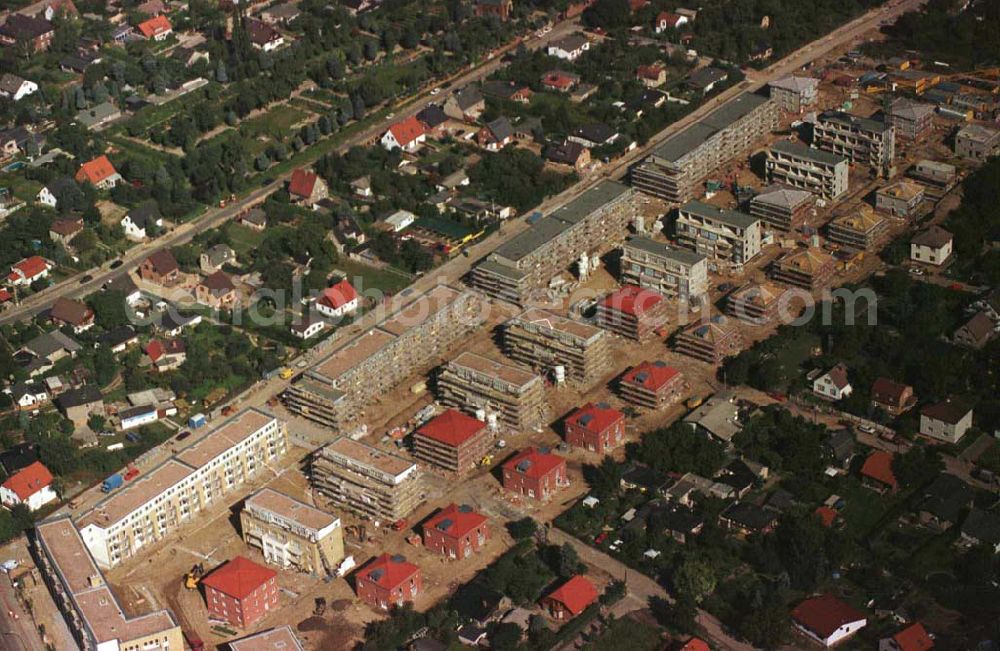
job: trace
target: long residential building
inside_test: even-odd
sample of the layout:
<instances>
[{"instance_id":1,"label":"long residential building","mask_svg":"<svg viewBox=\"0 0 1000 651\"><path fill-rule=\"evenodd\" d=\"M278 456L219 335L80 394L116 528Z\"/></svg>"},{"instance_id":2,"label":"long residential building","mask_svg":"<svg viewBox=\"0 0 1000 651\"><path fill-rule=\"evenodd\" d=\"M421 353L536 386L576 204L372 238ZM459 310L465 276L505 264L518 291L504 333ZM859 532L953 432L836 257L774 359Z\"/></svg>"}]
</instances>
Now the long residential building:
<instances>
[{"instance_id":1,"label":"long residential building","mask_svg":"<svg viewBox=\"0 0 1000 651\"><path fill-rule=\"evenodd\" d=\"M671 202L683 203L692 199L698 194L700 183L720 167L748 153L756 143L777 127L779 114L778 104L758 94L745 93L724 104L700 121L686 128L657 147L641 162L631 169L631 180L634 187L643 192Z\"/></svg>"},{"instance_id":2,"label":"long residential building","mask_svg":"<svg viewBox=\"0 0 1000 651\"><path fill-rule=\"evenodd\" d=\"M773 144L767 153L766 168L768 182L780 184L809 191L827 199L835 199L847 192L849 179L849 163L844 157L810 147L801 143L782 140Z\"/></svg>"},{"instance_id":3,"label":"long residential building","mask_svg":"<svg viewBox=\"0 0 1000 651\"><path fill-rule=\"evenodd\" d=\"M769 227L786 232L796 230L804 224L814 204L814 195L810 192L778 185L773 185L765 188L750 200L750 214L760 219Z\"/></svg>"},{"instance_id":4,"label":"long residential building","mask_svg":"<svg viewBox=\"0 0 1000 651\"><path fill-rule=\"evenodd\" d=\"M813 144L820 149L847 158L849 161L871 167L873 175L888 176L895 156L895 137L893 127L885 121L855 116L841 111L829 111L820 114L813 130Z\"/></svg>"},{"instance_id":5,"label":"long residential building","mask_svg":"<svg viewBox=\"0 0 1000 651\"><path fill-rule=\"evenodd\" d=\"M704 255L676 248L642 235L635 235L628 238L623 246L620 265L622 282L653 290L668 297L679 297L685 299L702 296L708 291L708 261Z\"/></svg>"},{"instance_id":6,"label":"long residential building","mask_svg":"<svg viewBox=\"0 0 1000 651\"><path fill-rule=\"evenodd\" d=\"M801 113L805 109L816 103L820 80L815 78L795 76L788 76L769 83L770 97L784 111L795 114Z\"/></svg>"},{"instance_id":7,"label":"long residential building","mask_svg":"<svg viewBox=\"0 0 1000 651\"><path fill-rule=\"evenodd\" d=\"M619 244L626 236L628 227L636 218L636 204L633 190L618 182L606 180L588 189L575 199L536 222L531 227L502 244L474 267L469 276L469 283L492 297L523 306L533 290L546 286L549 280L585 255L595 255Z\"/></svg>"},{"instance_id":8,"label":"long residential building","mask_svg":"<svg viewBox=\"0 0 1000 651\"><path fill-rule=\"evenodd\" d=\"M270 488L262 488L247 498L240 513L240 528L244 543L261 551L266 562L285 568L294 568L310 574L333 576L345 555L343 535L340 519L315 507Z\"/></svg>"},{"instance_id":9,"label":"long residential building","mask_svg":"<svg viewBox=\"0 0 1000 651\"><path fill-rule=\"evenodd\" d=\"M504 352L513 359L541 372L552 372L560 366L567 380L583 386L589 386L600 379L610 366L610 351L605 331L592 325L573 320L544 310L532 308L507 321L503 329L503 342Z\"/></svg>"},{"instance_id":10,"label":"long residential building","mask_svg":"<svg viewBox=\"0 0 1000 651\"><path fill-rule=\"evenodd\" d=\"M738 211L722 209L710 204L692 200L679 208L676 224L678 244L706 257L709 262L709 267L715 270L741 270L746 263L758 255L761 250L761 223L759 219Z\"/></svg>"},{"instance_id":11,"label":"long residential building","mask_svg":"<svg viewBox=\"0 0 1000 651\"><path fill-rule=\"evenodd\" d=\"M125 486L114 491L77 519L76 524L85 543L101 568L115 567L175 532L194 519L199 512L219 502L221 498L261 474L270 462L281 458L287 451L287 425L269 413L253 408L247 408L232 417L152 470L145 472Z\"/></svg>"},{"instance_id":12,"label":"long residential building","mask_svg":"<svg viewBox=\"0 0 1000 651\"><path fill-rule=\"evenodd\" d=\"M299 380L285 391L283 399L289 410L327 427L338 428L363 418L365 406L390 390L412 374L437 362L449 347L472 330L482 318L481 299L475 292L458 290L443 284L414 298L382 320L376 327L337 346L313 365Z\"/></svg>"},{"instance_id":13,"label":"long residential building","mask_svg":"<svg viewBox=\"0 0 1000 651\"><path fill-rule=\"evenodd\" d=\"M439 399L444 405L461 409L467 412L484 412L487 419L495 418L500 424L517 431L531 430L544 424L547 412L543 381L541 377L526 369L498 362L470 352L464 352L444 366L437 380Z\"/></svg>"},{"instance_id":14,"label":"long residential building","mask_svg":"<svg viewBox=\"0 0 1000 651\"><path fill-rule=\"evenodd\" d=\"M350 511L362 517L388 522L394 522L405 517L420 504L424 490L424 481L419 467L406 459L360 442L341 436L317 451L313 456L310 468L311 480L315 488L339 507Z\"/></svg>"},{"instance_id":15,"label":"long residential building","mask_svg":"<svg viewBox=\"0 0 1000 651\"><path fill-rule=\"evenodd\" d=\"M180 625L169 610L157 610L134 616L128 616L110 587L90 552L68 515L40 522L36 527L34 551L43 579L77 643L81 651L181 651L184 644Z\"/></svg>"}]
</instances>

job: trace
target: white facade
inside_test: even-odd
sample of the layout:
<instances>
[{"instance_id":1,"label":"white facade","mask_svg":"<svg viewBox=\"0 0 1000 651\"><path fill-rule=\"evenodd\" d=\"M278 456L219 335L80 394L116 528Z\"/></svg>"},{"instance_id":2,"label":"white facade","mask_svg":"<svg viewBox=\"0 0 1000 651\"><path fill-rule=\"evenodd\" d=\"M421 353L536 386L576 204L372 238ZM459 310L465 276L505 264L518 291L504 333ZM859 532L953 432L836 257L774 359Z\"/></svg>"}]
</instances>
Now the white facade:
<instances>
[{"instance_id":1,"label":"white facade","mask_svg":"<svg viewBox=\"0 0 1000 651\"><path fill-rule=\"evenodd\" d=\"M47 187L43 187L36 196L37 201L42 204L53 208L57 208L57 199Z\"/></svg>"},{"instance_id":2,"label":"white facade","mask_svg":"<svg viewBox=\"0 0 1000 651\"><path fill-rule=\"evenodd\" d=\"M326 324L324 321L317 320L310 323L304 328L299 329L292 327L291 331L293 335L301 339L308 339L320 333L325 328Z\"/></svg>"},{"instance_id":3,"label":"white facade","mask_svg":"<svg viewBox=\"0 0 1000 651\"><path fill-rule=\"evenodd\" d=\"M572 49L564 49L559 43L551 44L547 47L547 55L554 56L562 60L573 61L590 49L590 42L585 42Z\"/></svg>"},{"instance_id":4,"label":"white facade","mask_svg":"<svg viewBox=\"0 0 1000 651\"><path fill-rule=\"evenodd\" d=\"M841 400L851 395L853 389L850 383L845 383L842 387L832 380L831 374L828 372L821 375L814 380L812 386L813 392L823 397L835 400Z\"/></svg>"},{"instance_id":5,"label":"white facade","mask_svg":"<svg viewBox=\"0 0 1000 651\"><path fill-rule=\"evenodd\" d=\"M818 636L808 629L796 623L796 627L811 638L818 641L828 647L833 646L855 634L867 625L867 620L863 618L856 621L843 624L827 637L823 638Z\"/></svg>"},{"instance_id":6,"label":"white facade","mask_svg":"<svg viewBox=\"0 0 1000 651\"><path fill-rule=\"evenodd\" d=\"M412 152L418 149L420 145L426 141L426 134L422 133L407 143L402 143L397 140L391 129L384 134L380 142L381 146L386 150L391 151L398 148L408 152ZM371 189L368 188L369 195L362 196L370 196Z\"/></svg>"},{"instance_id":7,"label":"white facade","mask_svg":"<svg viewBox=\"0 0 1000 651\"><path fill-rule=\"evenodd\" d=\"M920 417L920 435L953 444L961 440L972 425L973 411L969 410L957 422L951 423L922 413Z\"/></svg>"},{"instance_id":8,"label":"white facade","mask_svg":"<svg viewBox=\"0 0 1000 651\"><path fill-rule=\"evenodd\" d=\"M359 305L359 299L356 297L351 300L344 303L338 307L333 307L324 303L320 300L316 300L316 307L318 312L324 316L330 318L340 318L357 310Z\"/></svg>"},{"instance_id":9,"label":"white facade","mask_svg":"<svg viewBox=\"0 0 1000 651\"><path fill-rule=\"evenodd\" d=\"M155 422L160 419L156 407L152 407L147 411L139 413L126 418L122 418L121 423L121 429L126 430L135 428Z\"/></svg>"},{"instance_id":10,"label":"white facade","mask_svg":"<svg viewBox=\"0 0 1000 651\"><path fill-rule=\"evenodd\" d=\"M30 495L23 502L27 507L30 511L34 511L57 499L57 495L50 485L47 485ZM5 506L12 507L22 503L22 501L15 492L7 488L0 486L0 501Z\"/></svg>"},{"instance_id":11,"label":"white facade","mask_svg":"<svg viewBox=\"0 0 1000 651\"><path fill-rule=\"evenodd\" d=\"M0 92L3 97L9 98L16 102L25 97L38 91L39 87L36 83L28 80L22 80L18 89L10 93L4 92Z\"/></svg>"},{"instance_id":12,"label":"white facade","mask_svg":"<svg viewBox=\"0 0 1000 651\"><path fill-rule=\"evenodd\" d=\"M953 241L950 240L938 247L911 242L910 259L915 262L940 266L951 256Z\"/></svg>"},{"instance_id":13,"label":"white facade","mask_svg":"<svg viewBox=\"0 0 1000 651\"><path fill-rule=\"evenodd\" d=\"M406 210L399 210L384 219L385 223L392 227L394 232L399 232L413 224L416 220L416 215Z\"/></svg>"},{"instance_id":14,"label":"white facade","mask_svg":"<svg viewBox=\"0 0 1000 651\"><path fill-rule=\"evenodd\" d=\"M39 388L37 390L25 393L15 401L19 409L24 410L32 410L37 408L49 400L49 394L43 389Z\"/></svg>"},{"instance_id":15,"label":"white facade","mask_svg":"<svg viewBox=\"0 0 1000 651\"><path fill-rule=\"evenodd\" d=\"M147 238L147 234L145 225L141 226L137 225L131 218L128 213L120 222L125 232L126 237L132 240L140 241ZM157 227L162 226L162 219L157 219L153 222Z\"/></svg>"}]
</instances>

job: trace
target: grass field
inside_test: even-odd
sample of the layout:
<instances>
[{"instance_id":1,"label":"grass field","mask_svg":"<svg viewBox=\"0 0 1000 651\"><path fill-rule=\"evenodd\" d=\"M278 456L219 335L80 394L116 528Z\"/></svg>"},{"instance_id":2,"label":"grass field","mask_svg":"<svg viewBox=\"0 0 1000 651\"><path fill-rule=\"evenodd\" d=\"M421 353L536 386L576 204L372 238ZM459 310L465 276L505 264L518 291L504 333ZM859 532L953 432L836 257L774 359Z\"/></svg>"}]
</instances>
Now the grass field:
<instances>
[{"instance_id":1,"label":"grass field","mask_svg":"<svg viewBox=\"0 0 1000 651\"><path fill-rule=\"evenodd\" d=\"M229 222L224 228L225 235L230 242L233 249L236 253L238 259L246 258L246 254L259 246L264 237L264 233L256 231L233 222Z\"/></svg>"},{"instance_id":2,"label":"grass field","mask_svg":"<svg viewBox=\"0 0 1000 651\"><path fill-rule=\"evenodd\" d=\"M370 290L375 289L388 294L395 294L407 286L412 282L412 277L404 272L391 268L379 269L347 259L342 258L335 264L336 268L346 273L350 281L360 293Z\"/></svg>"},{"instance_id":3,"label":"grass field","mask_svg":"<svg viewBox=\"0 0 1000 651\"><path fill-rule=\"evenodd\" d=\"M282 104L271 109L262 115L247 121L242 122L239 128L241 134L246 137L255 138L260 135L280 136L285 134L293 125L306 119L311 116L305 111L288 105Z\"/></svg>"}]
</instances>

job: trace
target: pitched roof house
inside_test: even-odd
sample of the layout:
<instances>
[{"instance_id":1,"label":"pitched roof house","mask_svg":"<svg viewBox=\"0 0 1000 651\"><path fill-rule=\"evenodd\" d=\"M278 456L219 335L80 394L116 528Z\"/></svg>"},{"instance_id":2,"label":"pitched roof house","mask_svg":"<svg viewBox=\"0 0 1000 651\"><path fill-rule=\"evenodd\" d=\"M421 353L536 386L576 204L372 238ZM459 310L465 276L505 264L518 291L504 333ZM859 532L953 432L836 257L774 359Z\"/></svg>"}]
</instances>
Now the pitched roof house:
<instances>
[{"instance_id":1,"label":"pitched roof house","mask_svg":"<svg viewBox=\"0 0 1000 651\"><path fill-rule=\"evenodd\" d=\"M911 386L899 383L884 377L878 377L873 384L871 391L871 398L873 406L877 407L892 415L897 415L906 411L916 404L916 397Z\"/></svg>"},{"instance_id":2,"label":"pitched roof house","mask_svg":"<svg viewBox=\"0 0 1000 651\"><path fill-rule=\"evenodd\" d=\"M106 155L102 155L82 164L75 176L75 180L79 183L87 182L100 189L106 189L114 187L123 178L116 170Z\"/></svg>"},{"instance_id":3,"label":"pitched roof house","mask_svg":"<svg viewBox=\"0 0 1000 651\"><path fill-rule=\"evenodd\" d=\"M830 594L823 594L803 601L792 610L792 619L795 626L809 637L827 646L831 646L852 636L868 624L865 615L846 603Z\"/></svg>"},{"instance_id":4,"label":"pitched roof house","mask_svg":"<svg viewBox=\"0 0 1000 651\"><path fill-rule=\"evenodd\" d=\"M38 460L13 474L0 487L0 503L9 508L19 504L25 504L29 510L34 511L57 499L57 495L52 488L53 477L50 471Z\"/></svg>"},{"instance_id":5,"label":"pitched roof house","mask_svg":"<svg viewBox=\"0 0 1000 651\"><path fill-rule=\"evenodd\" d=\"M288 190L293 202L310 207L328 196L328 187L325 181L317 174L298 167L293 172L289 185Z\"/></svg>"},{"instance_id":6,"label":"pitched roof house","mask_svg":"<svg viewBox=\"0 0 1000 651\"><path fill-rule=\"evenodd\" d=\"M95 319L94 312L83 302L59 296L55 301L49 311L49 319L58 324L71 327L76 334L82 333L94 325Z\"/></svg>"},{"instance_id":7,"label":"pitched roof house","mask_svg":"<svg viewBox=\"0 0 1000 651\"><path fill-rule=\"evenodd\" d=\"M140 34L146 39L151 39L155 41L161 41L166 39L169 35L173 33L170 21L164 15L158 15L140 23L137 27Z\"/></svg>"},{"instance_id":8,"label":"pitched roof house","mask_svg":"<svg viewBox=\"0 0 1000 651\"><path fill-rule=\"evenodd\" d=\"M316 301L316 308L324 317L337 318L356 311L359 305L359 298L355 289L347 279L343 279L331 286L325 289Z\"/></svg>"},{"instance_id":9,"label":"pitched roof house","mask_svg":"<svg viewBox=\"0 0 1000 651\"><path fill-rule=\"evenodd\" d=\"M426 133L420 120L415 115L390 125L380 142L382 147L389 151L399 148L405 151L415 151L426 139Z\"/></svg>"},{"instance_id":10,"label":"pitched roof house","mask_svg":"<svg viewBox=\"0 0 1000 651\"><path fill-rule=\"evenodd\" d=\"M883 450L873 450L866 459L861 469L862 482L869 487L879 492L894 492L898 489L899 485L892 468L893 454Z\"/></svg>"},{"instance_id":11,"label":"pitched roof house","mask_svg":"<svg viewBox=\"0 0 1000 651\"><path fill-rule=\"evenodd\" d=\"M828 371L815 378L812 385L812 389L815 394L823 398L831 400L841 400L851 395L853 389L848 379L848 373L846 365L839 363Z\"/></svg>"},{"instance_id":12,"label":"pitched roof house","mask_svg":"<svg viewBox=\"0 0 1000 651\"><path fill-rule=\"evenodd\" d=\"M597 601L598 597L597 590L592 582L584 576L578 575L568 580L551 593L542 599L540 603L549 613L552 617L558 620L570 619L580 614L588 607Z\"/></svg>"}]
</instances>

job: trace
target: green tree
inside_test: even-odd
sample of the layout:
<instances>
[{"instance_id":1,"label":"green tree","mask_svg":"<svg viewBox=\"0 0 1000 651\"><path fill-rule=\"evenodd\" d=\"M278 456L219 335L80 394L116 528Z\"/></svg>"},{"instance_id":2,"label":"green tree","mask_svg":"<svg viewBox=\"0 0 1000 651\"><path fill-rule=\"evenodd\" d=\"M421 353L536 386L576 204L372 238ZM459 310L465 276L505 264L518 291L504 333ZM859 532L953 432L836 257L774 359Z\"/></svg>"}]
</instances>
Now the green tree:
<instances>
[{"instance_id":1,"label":"green tree","mask_svg":"<svg viewBox=\"0 0 1000 651\"><path fill-rule=\"evenodd\" d=\"M711 565L701 560L690 558L682 562L674 576L673 583L679 595L683 595L698 603L715 590L717 578Z\"/></svg>"}]
</instances>

